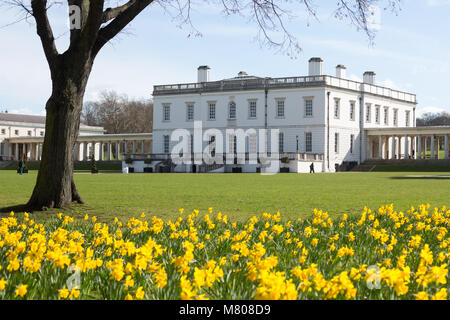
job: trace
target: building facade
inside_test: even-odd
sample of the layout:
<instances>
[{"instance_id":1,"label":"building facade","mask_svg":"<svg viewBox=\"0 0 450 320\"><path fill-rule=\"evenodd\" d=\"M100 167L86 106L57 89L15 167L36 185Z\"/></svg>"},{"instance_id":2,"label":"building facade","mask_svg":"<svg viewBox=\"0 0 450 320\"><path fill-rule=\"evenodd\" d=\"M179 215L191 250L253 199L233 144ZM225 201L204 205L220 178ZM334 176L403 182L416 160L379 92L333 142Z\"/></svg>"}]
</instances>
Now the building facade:
<instances>
[{"instance_id":1,"label":"building facade","mask_svg":"<svg viewBox=\"0 0 450 320\"><path fill-rule=\"evenodd\" d=\"M45 116L40 116L4 113L0 113L0 163L13 160L39 161L41 157L42 146L44 141L45 131ZM123 153L150 153L152 133L112 134L104 134L105 131L103 127L88 126L81 124L75 148L74 155L76 161L88 161L93 157L98 161L118 160Z\"/></svg>"},{"instance_id":2,"label":"building facade","mask_svg":"<svg viewBox=\"0 0 450 320\"><path fill-rule=\"evenodd\" d=\"M363 83L346 79L346 67L338 65L334 76L323 74L323 59L313 57L309 62L309 76L278 78L265 78L249 76L244 72L240 72L237 77L211 82L209 66L198 67L198 81L194 83L155 86L153 91L154 103L154 120L152 152L156 154L169 154L178 141L170 139L172 132L180 128L187 129L192 135L195 122L200 121L204 131L212 128L220 130L225 138L227 129L234 128L247 129L279 129L280 134L278 139L280 156L290 156L296 167L300 168L300 162L316 161L323 172L334 172L344 165L352 163L360 163L380 152L380 140L371 139L365 132L370 129L406 128L415 126L416 95L387 88L376 85L374 72L364 72ZM390 138L381 142L389 150L399 150L395 156L405 155L405 143L399 144L398 140ZM237 152L231 136L224 147L224 153ZM253 147L250 137L246 143L245 152L249 153ZM242 171L255 172L255 166L244 166ZM202 150L216 138L202 141ZM189 165L177 169L183 171L193 171ZM410 138L408 143L416 145L416 141ZM271 151L269 140L266 147Z\"/></svg>"}]
</instances>

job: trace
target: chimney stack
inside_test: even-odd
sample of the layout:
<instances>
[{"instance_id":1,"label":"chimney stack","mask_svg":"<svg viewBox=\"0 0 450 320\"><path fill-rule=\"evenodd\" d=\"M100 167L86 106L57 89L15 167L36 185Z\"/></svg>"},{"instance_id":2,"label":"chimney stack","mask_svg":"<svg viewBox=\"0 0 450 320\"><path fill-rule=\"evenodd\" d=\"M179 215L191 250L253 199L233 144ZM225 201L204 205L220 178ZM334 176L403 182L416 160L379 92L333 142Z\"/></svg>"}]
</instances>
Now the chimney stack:
<instances>
[{"instance_id":1,"label":"chimney stack","mask_svg":"<svg viewBox=\"0 0 450 320\"><path fill-rule=\"evenodd\" d=\"M209 82L210 80L210 67L206 65L202 66L199 66L198 69L198 81L196 82L200 83L205 82Z\"/></svg>"},{"instance_id":2,"label":"chimney stack","mask_svg":"<svg viewBox=\"0 0 450 320\"><path fill-rule=\"evenodd\" d=\"M309 60L309 76L315 76L322 75L323 73L323 61L321 58L317 57L314 57Z\"/></svg>"},{"instance_id":3,"label":"chimney stack","mask_svg":"<svg viewBox=\"0 0 450 320\"><path fill-rule=\"evenodd\" d=\"M342 79L346 78L346 67L343 65L337 65L336 68L336 77L339 78L344 78Z\"/></svg>"},{"instance_id":4,"label":"chimney stack","mask_svg":"<svg viewBox=\"0 0 450 320\"><path fill-rule=\"evenodd\" d=\"M364 73L363 78L363 82L369 84L375 85L376 76L375 72L369 71L368 71Z\"/></svg>"},{"instance_id":5,"label":"chimney stack","mask_svg":"<svg viewBox=\"0 0 450 320\"><path fill-rule=\"evenodd\" d=\"M241 71L238 73L238 77L241 77L248 76L248 75L245 71Z\"/></svg>"}]
</instances>

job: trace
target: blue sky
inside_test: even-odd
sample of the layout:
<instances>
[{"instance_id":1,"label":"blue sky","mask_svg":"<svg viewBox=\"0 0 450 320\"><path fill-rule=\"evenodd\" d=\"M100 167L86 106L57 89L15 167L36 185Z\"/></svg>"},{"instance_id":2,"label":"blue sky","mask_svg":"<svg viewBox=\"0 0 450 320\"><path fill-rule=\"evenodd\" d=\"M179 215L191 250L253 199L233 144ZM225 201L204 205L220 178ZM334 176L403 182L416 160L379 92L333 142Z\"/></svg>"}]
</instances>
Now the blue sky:
<instances>
[{"instance_id":1,"label":"blue sky","mask_svg":"<svg viewBox=\"0 0 450 320\"><path fill-rule=\"evenodd\" d=\"M118 38L104 48L97 58L88 85L85 100L95 100L102 90L114 90L131 98L150 99L154 84L196 82L197 67L204 64L211 66L211 79L216 80L236 76L239 71L245 71L250 75L276 77L307 75L307 60L315 55L324 59L324 73L334 75L336 64L344 64L347 68L347 77L353 79L361 79L364 71L375 71L380 85L417 94L419 112L445 110L450 112L450 105L448 101L450 64L450 0L402 0L401 11L396 15L383 10L383 1L380 1L379 19L374 20L377 31L373 46L369 42L367 36L345 21L340 21L333 17L333 1L327 1L328 5L317 5L319 21L307 16L300 5L292 7L295 17L286 24L288 28L297 38L302 50L294 59L260 44L255 38L258 31L256 25L241 17L226 17L218 7L195 4L192 18L197 29L203 34L199 37L187 37L190 29L186 27L180 29L172 17L157 5L152 5ZM50 94L51 86L48 68L33 24L23 22L0 30L0 110L19 113L45 114L45 103ZM53 9L51 16L56 35L62 35L56 43L62 51L67 43L65 7ZM15 19L15 11L1 8L0 27ZM316 4L323 2L316 0Z\"/></svg>"}]
</instances>

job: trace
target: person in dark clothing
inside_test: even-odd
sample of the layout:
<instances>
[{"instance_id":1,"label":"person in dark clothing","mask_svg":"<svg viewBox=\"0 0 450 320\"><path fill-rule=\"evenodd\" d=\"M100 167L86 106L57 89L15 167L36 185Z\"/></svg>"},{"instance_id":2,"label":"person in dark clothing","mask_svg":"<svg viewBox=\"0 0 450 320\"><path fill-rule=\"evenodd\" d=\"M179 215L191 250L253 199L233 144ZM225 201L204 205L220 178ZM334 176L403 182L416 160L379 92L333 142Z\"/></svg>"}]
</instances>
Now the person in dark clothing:
<instances>
[{"instance_id":1,"label":"person in dark clothing","mask_svg":"<svg viewBox=\"0 0 450 320\"><path fill-rule=\"evenodd\" d=\"M315 173L314 168L314 163L311 163L310 168L310 173Z\"/></svg>"},{"instance_id":2,"label":"person in dark clothing","mask_svg":"<svg viewBox=\"0 0 450 320\"><path fill-rule=\"evenodd\" d=\"M22 158L19 162L19 174L22 175L24 170L25 165L23 160Z\"/></svg>"}]
</instances>

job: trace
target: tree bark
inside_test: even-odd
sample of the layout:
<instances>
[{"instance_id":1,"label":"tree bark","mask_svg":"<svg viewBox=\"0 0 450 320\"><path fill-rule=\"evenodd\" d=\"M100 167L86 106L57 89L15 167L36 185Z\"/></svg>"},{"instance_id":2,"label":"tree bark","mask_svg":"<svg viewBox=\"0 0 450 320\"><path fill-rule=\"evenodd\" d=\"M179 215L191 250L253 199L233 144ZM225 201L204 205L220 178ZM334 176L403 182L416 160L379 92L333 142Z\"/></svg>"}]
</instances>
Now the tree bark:
<instances>
[{"instance_id":1,"label":"tree bark","mask_svg":"<svg viewBox=\"0 0 450 320\"><path fill-rule=\"evenodd\" d=\"M51 95L46 105L46 116L45 135L40 166L35 187L31 197L26 206L31 210L40 210L48 208L61 208L73 202L84 203L75 185L73 177L74 155L74 147L78 137L84 92L91 69L91 63L86 64L81 68L74 67L78 62L62 64L52 75L53 86Z\"/></svg>"}]
</instances>

